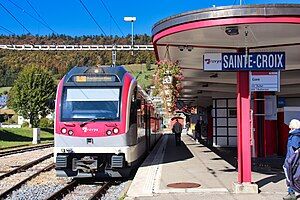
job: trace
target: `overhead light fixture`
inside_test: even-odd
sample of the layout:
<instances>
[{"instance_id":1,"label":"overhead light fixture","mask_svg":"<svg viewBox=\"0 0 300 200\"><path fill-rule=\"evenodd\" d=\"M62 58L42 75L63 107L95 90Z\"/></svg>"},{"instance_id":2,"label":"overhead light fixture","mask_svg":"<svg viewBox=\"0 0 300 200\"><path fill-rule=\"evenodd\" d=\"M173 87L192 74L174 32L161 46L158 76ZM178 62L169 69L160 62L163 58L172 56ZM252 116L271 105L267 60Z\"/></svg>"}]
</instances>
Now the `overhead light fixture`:
<instances>
[{"instance_id":1,"label":"overhead light fixture","mask_svg":"<svg viewBox=\"0 0 300 200\"><path fill-rule=\"evenodd\" d=\"M178 46L178 49L181 51L183 51L185 47L186 46Z\"/></svg>"},{"instance_id":2,"label":"overhead light fixture","mask_svg":"<svg viewBox=\"0 0 300 200\"><path fill-rule=\"evenodd\" d=\"M225 28L225 33L230 36L238 35L239 33L239 27L237 26L229 26Z\"/></svg>"},{"instance_id":3,"label":"overhead light fixture","mask_svg":"<svg viewBox=\"0 0 300 200\"><path fill-rule=\"evenodd\" d=\"M184 51L185 49L190 52L194 49L193 48L192 46L184 45L186 46L182 45L179 45L178 48L180 51Z\"/></svg>"},{"instance_id":4,"label":"overhead light fixture","mask_svg":"<svg viewBox=\"0 0 300 200\"><path fill-rule=\"evenodd\" d=\"M136 17L124 17L124 21L129 22L135 22L136 21Z\"/></svg>"},{"instance_id":5,"label":"overhead light fixture","mask_svg":"<svg viewBox=\"0 0 300 200\"><path fill-rule=\"evenodd\" d=\"M193 47L191 46L187 46L186 48L190 53L193 49Z\"/></svg>"},{"instance_id":6,"label":"overhead light fixture","mask_svg":"<svg viewBox=\"0 0 300 200\"><path fill-rule=\"evenodd\" d=\"M197 93L200 94L204 92L202 90L198 90Z\"/></svg>"},{"instance_id":7,"label":"overhead light fixture","mask_svg":"<svg viewBox=\"0 0 300 200\"><path fill-rule=\"evenodd\" d=\"M202 87L208 87L208 86L207 82L206 84L203 84Z\"/></svg>"}]
</instances>

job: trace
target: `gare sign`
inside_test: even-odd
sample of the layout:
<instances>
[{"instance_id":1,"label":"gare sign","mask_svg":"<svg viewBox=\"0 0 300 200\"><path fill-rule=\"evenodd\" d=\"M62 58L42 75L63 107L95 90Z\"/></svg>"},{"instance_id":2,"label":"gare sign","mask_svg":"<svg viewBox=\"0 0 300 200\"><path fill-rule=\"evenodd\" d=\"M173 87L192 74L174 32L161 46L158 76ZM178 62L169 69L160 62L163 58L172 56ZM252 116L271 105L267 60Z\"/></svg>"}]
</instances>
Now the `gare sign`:
<instances>
[{"instance_id":1,"label":"gare sign","mask_svg":"<svg viewBox=\"0 0 300 200\"><path fill-rule=\"evenodd\" d=\"M204 54L203 61L203 67L204 71L276 71L285 69L285 52L255 52L247 54L243 53L210 53Z\"/></svg>"},{"instance_id":2,"label":"gare sign","mask_svg":"<svg viewBox=\"0 0 300 200\"><path fill-rule=\"evenodd\" d=\"M250 89L252 92L261 91L280 91L280 72L278 71L273 71L271 72L261 71L259 72L251 72L250 75Z\"/></svg>"}]
</instances>

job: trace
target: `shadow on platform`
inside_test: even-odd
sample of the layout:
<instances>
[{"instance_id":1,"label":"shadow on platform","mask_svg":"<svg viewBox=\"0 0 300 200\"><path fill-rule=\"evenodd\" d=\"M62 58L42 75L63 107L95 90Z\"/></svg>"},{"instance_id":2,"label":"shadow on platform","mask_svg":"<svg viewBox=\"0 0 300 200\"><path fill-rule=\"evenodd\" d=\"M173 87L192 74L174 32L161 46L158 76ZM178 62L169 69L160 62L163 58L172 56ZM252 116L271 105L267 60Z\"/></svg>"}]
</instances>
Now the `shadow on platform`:
<instances>
[{"instance_id":1,"label":"shadow on platform","mask_svg":"<svg viewBox=\"0 0 300 200\"><path fill-rule=\"evenodd\" d=\"M147 159L142 165L142 166L146 166L162 164L169 163L186 160L194 157L190 150L187 147L185 143L181 141L181 142L180 146L176 146L175 143L175 138L174 134L164 134L164 135L160 140L153 150L156 153L150 154L147 158ZM162 144L164 152L165 153L161 154L162 152L159 153L159 156L157 156L157 152L161 146ZM167 140L165 145L163 144L162 143L165 138Z\"/></svg>"},{"instance_id":2,"label":"shadow on platform","mask_svg":"<svg viewBox=\"0 0 300 200\"><path fill-rule=\"evenodd\" d=\"M252 159L252 171L258 173L268 175L272 175L265 178L259 180L255 182L259 187L260 188L270 183L277 183L282 180L286 178L285 177L282 167L284 159L285 158L279 157L271 157L269 158L258 158ZM219 158L213 158L210 160L224 160L236 169L226 169L220 171L226 172L230 172L237 171L237 165L238 167L237 158L237 149L235 148L218 148L210 146L207 145L205 141L201 141L201 144L210 149L210 150L205 151L201 151L204 153L213 152L219 156ZM199 148L203 147L204 146L199 146Z\"/></svg>"},{"instance_id":3,"label":"shadow on platform","mask_svg":"<svg viewBox=\"0 0 300 200\"><path fill-rule=\"evenodd\" d=\"M190 150L187 147L185 143L181 141L181 142L180 146L176 146L175 143L175 138L174 134L168 134L168 140L166 145L167 147L165 151L163 162L163 163L167 163L180 161L189 159L194 157Z\"/></svg>"},{"instance_id":4,"label":"shadow on platform","mask_svg":"<svg viewBox=\"0 0 300 200\"><path fill-rule=\"evenodd\" d=\"M252 161L252 165L253 171L261 172L266 171L272 171L274 172L283 171L282 168L284 160L284 157L278 157L280 156L276 157L258 158L253 158ZM234 147L227 147L222 148L214 147L207 145L205 141L201 141L201 147L200 145L197 147L202 148L202 144L203 145L211 150L201 151L204 153L214 152L216 154L221 158L214 158L211 160L224 160L234 167L237 168L238 165L237 160L237 149Z\"/></svg>"},{"instance_id":5,"label":"shadow on platform","mask_svg":"<svg viewBox=\"0 0 300 200\"><path fill-rule=\"evenodd\" d=\"M278 173L269 177L267 177L255 182L258 186L260 188L264 186L269 184L270 183L277 183L284 179L285 179L285 174L283 173Z\"/></svg>"}]
</instances>

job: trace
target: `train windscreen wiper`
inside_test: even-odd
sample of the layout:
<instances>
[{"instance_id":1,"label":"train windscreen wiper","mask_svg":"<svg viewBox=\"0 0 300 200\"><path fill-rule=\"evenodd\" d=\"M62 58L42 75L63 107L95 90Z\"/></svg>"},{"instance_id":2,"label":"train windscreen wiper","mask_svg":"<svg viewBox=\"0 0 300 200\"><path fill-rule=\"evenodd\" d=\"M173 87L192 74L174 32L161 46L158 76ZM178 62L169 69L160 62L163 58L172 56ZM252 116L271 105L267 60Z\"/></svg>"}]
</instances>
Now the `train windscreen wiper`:
<instances>
[{"instance_id":1,"label":"train windscreen wiper","mask_svg":"<svg viewBox=\"0 0 300 200\"><path fill-rule=\"evenodd\" d=\"M94 122L98 120L113 120L118 118L114 118L100 117L96 117L91 119L90 119L80 124L80 127L82 127L89 123L90 122Z\"/></svg>"}]
</instances>

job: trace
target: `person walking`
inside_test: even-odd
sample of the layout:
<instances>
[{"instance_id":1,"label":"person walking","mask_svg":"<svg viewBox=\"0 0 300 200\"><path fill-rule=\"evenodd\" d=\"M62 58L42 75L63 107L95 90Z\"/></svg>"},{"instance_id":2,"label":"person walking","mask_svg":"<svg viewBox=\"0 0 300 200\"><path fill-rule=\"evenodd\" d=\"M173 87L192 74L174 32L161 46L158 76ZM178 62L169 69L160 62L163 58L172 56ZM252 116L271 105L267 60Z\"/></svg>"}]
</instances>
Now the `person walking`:
<instances>
[{"instance_id":1,"label":"person walking","mask_svg":"<svg viewBox=\"0 0 300 200\"><path fill-rule=\"evenodd\" d=\"M200 142L201 134L201 124L199 119L198 119L196 124L195 127L195 136L197 141Z\"/></svg>"},{"instance_id":2,"label":"person walking","mask_svg":"<svg viewBox=\"0 0 300 200\"><path fill-rule=\"evenodd\" d=\"M292 119L290 122L289 127L290 129L288 137L287 146L287 152L285 160L285 164L283 167L287 181L286 181L288 189L288 195L282 198L285 200L296 200L297 198L295 191L290 187L290 184L289 175L291 176L288 172L286 165L286 163L289 163L288 160L300 146L300 121L296 119Z\"/></svg>"},{"instance_id":3,"label":"person walking","mask_svg":"<svg viewBox=\"0 0 300 200\"><path fill-rule=\"evenodd\" d=\"M175 138L176 146L180 146L181 140L182 125L179 123L178 119L176 119L176 123L174 124L172 128L172 132L175 134Z\"/></svg>"}]
</instances>

